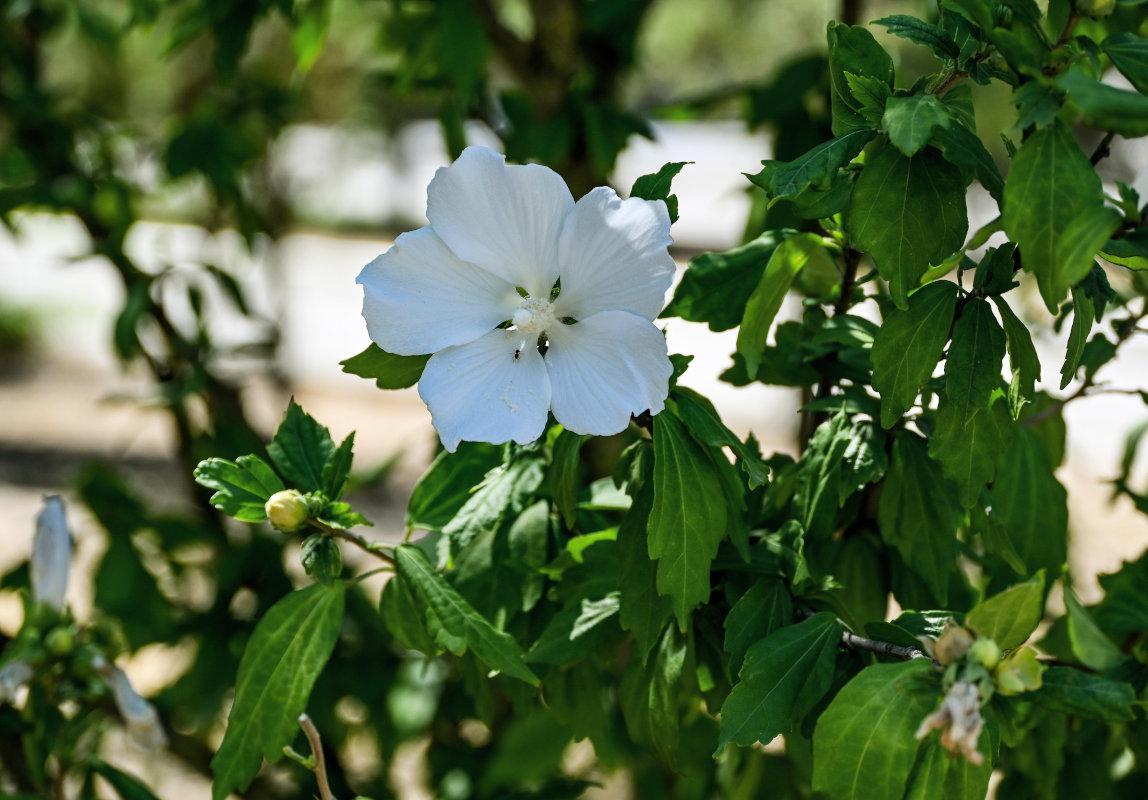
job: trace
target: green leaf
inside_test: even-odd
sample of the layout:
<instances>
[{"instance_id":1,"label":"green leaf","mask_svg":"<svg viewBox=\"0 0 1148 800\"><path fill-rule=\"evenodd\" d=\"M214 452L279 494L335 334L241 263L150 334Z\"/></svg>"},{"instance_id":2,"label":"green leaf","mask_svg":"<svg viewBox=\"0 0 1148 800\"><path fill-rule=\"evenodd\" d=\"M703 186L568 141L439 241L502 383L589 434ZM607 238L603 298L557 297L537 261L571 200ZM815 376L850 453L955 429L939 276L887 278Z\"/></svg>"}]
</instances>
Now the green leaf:
<instances>
[{"instance_id":1,"label":"green leaf","mask_svg":"<svg viewBox=\"0 0 1148 800\"><path fill-rule=\"evenodd\" d=\"M1066 104L1080 112L1087 124L1096 129L1114 132L1127 138L1133 138L1148 135L1148 98L1141 94L1105 84L1074 68L1064 72L1056 81L1056 85L1066 93Z\"/></svg>"},{"instance_id":2,"label":"green leaf","mask_svg":"<svg viewBox=\"0 0 1148 800\"><path fill-rule=\"evenodd\" d=\"M92 771L107 780L123 800L156 800L155 796L147 786L130 774L122 771L98 759L92 759L89 764Z\"/></svg>"},{"instance_id":3,"label":"green leaf","mask_svg":"<svg viewBox=\"0 0 1148 800\"><path fill-rule=\"evenodd\" d=\"M974 131L962 124L955 123L944 127L934 127L933 132L933 141L940 149L946 161L960 167L973 170L983 186L998 203L1002 202L1005 183L991 154Z\"/></svg>"},{"instance_id":4,"label":"green leaf","mask_svg":"<svg viewBox=\"0 0 1148 800\"><path fill-rule=\"evenodd\" d=\"M330 534L324 532L310 535L303 542L301 546L301 561L307 574L325 584L329 584L339 576L342 570L342 557L338 544Z\"/></svg>"},{"instance_id":5,"label":"green leaf","mask_svg":"<svg viewBox=\"0 0 1148 800\"><path fill-rule=\"evenodd\" d=\"M645 667L639 659L631 659L624 671L619 689L619 702L630 739L637 743L650 745L663 760L673 763L678 753L681 731L679 705L682 694L680 684L687 659L687 643L685 637L677 632L672 625L666 625L651 663Z\"/></svg>"},{"instance_id":6,"label":"green leaf","mask_svg":"<svg viewBox=\"0 0 1148 800\"><path fill-rule=\"evenodd\" d=\"M194 476L197 483L215 491L210 500L211 505L229 515L246 522L259 522L267 519L265 504L271 495L285 488L284 484L267 464L254 455L245 455L233 462L217 458L203 460L195 469Z\"/></svg>"},{"instance_id":7,"label":"green leaf","mask_svg":"<svg viewBox=\"0 0 1148 800\"><path fill-rule=\"evenodd\" d=\"M899 308L907 308L909 293L916 289L928 268L941 262L961 247L968 229L968 220L965 202L965 182L959 170L931 148L908 158L890 143L882 143L872 151L855 186L844 220L858 248L870 252L881 276L889 282L894 301Z\"/></svg>"},{"instance_id":8,"label":"green leaf","mask_svg":"<svg viewBox=\"0 0 1148 800\"><path fill-rule=\"evenodd\" d=\"M879 125L884 114L887 101L892 97L892 91L888 84L878 77L859 75L846 71L845 75L846 83L850 93L857 104L857 111L865 122L871 126Z\"/></svg>"},{"instance_id":9,"label":"green leaf","mask_svg":"<svg viewBox=\"0 0 1148 800\"><path fill-rule=\"evenodd\" d=\"M761 577L732 606L724 622L725 635L723 648L729 655L729 673L734 676L740 672L746 653L754 643L765 638L782 627L791 624L793 619L792 598L784 583L779 578Z\"/></svg>"},{"instance_id":10,"label":"green leaf","mask_svg":"<svg viewBox=\"0 0 1148 800\"><path fill-rule=\"evenodd\" d=\"M669 596L659 595L657 591L657 566L648 555L647 528L654 497L654 488L652 482L646 481L634 499L633 505L620 524L617 537L621 574L619 585L621 590L619 622L622 628L633 633L641 662L645 664L651 650L672 614L672 602Z\"/></svg>"},{"instance_id":11,"label":"green leaf","mask_svg":"<svg viewBox=\"0 0 1148 800\"><path fill-rule=\"evenodd\" d=\"M891 89L893 84L894 69L891 57L876 41L872 35L865 27L844 25L830 21L827 27L831 92L832 128L834 136L842 136L854 130L871 127L859 112L861 104L849 90L846 73L879 79Z\"/></svg>"},{"instance_id":12,"label":"green leaf","mask_svg":"<svg viewBox=\"0 0 1148 800\"><path fill-rule=\"evenodd\" d=\"M756 185L764 189L770 195L770 205L783 198L792 198L809 188L820 190L828 189L837 177L839 170L859 155L864 146L875 136L875 131L868 129L860 129L819 144L795 160L788 162L771 160L763 162L764 168L759 174L746 176Z\"/></svg>"},{"instance_id":13,"label":"green leaf","mask_svg":"<svg viewBox=\"0 0 1148 800\"><path fill-rule=\"evenodd\" d=\"M539 686L539 680L524 662L524 653L512 636L496 629L469 604L434 568L425 554L415 545L402 544L394 550L396 572L403 577L426 611L432 636L440 646L460 656L469 649L490 668L535 686Z\"/></svg>"},{"instance_id":14,"label":"green leaf","mask_svg":"<svg viewBox=\"0 0 1148 800\"><path fill-rule=\"evenodd\" d=\"M1037 627L1043 615L1045 575L1042 569L1029 580L1011 587L979 603L966 616L965 625L975 631L980 637L993 639L1003 651L1012 650L1025 642Z\"/></svg>"},{"instance_id":15,"label":"green leaf","mask_svg":"<svg viewBox=\"0 0 1148 800\"><path fill-rule=\"evenodd\" d=\"M674 293L673 299L661 315L662 318L677 316L692 322L706 322L712 331L724 331L739 325L744 314L746 299L757 285L775 249L794 232L786 230L766 232L751 242L723 253L705 253L692 259Z\"/></svg>"},{"instance_id":16,"label":"green leaf","mask_svg":"<svg viewBox=\"0 0 1148 800\"><path fill-rule=\"evenodd\" d=\"M1148 630L1148 553L1133 562L1124 562L1118 572L1101 575L1099 581L1106 594L1101 603L1093 608L1093 615L1099 625L1106 631L1113 633L1128 634Z\"/></svg>"},{"instance_id":17,"label":"green leaf","mask_svg":"<svg viewBox=\"0 0 1148 800\"><path fill-rule=\"evenodd\" d=\"M906 156L913 156L923 148L933 136L934 128L946 128L954 124L949 110L935 94L922 93L902 97L898 96L890 97L885 106L881 124L892 143Z\"/></svg>"},{"instance_id":18,"label":"green leaf","mask_svg":"<svg viewBox=\"0 0 1148 800\"><path fill-rule=\"evenodd\" d=\"M1148 95L1148 38L1125 32L1111 35L1101 43L1101 49L1111 59L1112 63L1129 81L1139 91Z\"/></svg>"},{"instance_id":19,"label":"green leaf","mask_svg":"<svg viewBox=\"0 0 1148 800\"><path fill-rule=\"evenodd\" d=\"M666 203L671 223L676 222L678 218L678 201L676 196L670 193L673 180L685 165L694 162L671 162L664 165L657 173L640 176L634 183L631 189L630 196L651 200L662 200Z\"/></svg>"},{"instance_id":20,"label":"green leaf","mask_svg":"<svg viewBox=\"0 0 1148 800\"><path fill-rule=\"evenodd\" d=\"M406 527L408 531L418 528L441 530L451 521L467 501L484 476L502 463L501 448L488 444L463 441L454 453L441 451L413 489L406 513Z\"/></svg>"},{"instance_id":21,"label":"green leaf","mask_svg":"<svg viewBox=\"0 0 1148 800\"><path fill-rule=\"evenodd\" d=\"M336 448L328 430L309 415L292 399L285 415L272 441L266 448L273 463L283 477L304 492L322 491L324 485L323 478L324 467L334 456Z\"/></svg>"},{"instance_id":22,"label":"green leaf","mask_svg":"<svg viewBox=\"0 0 1148 800\"><path fill-rule=\"evenodd\" d=\"M806 535L816 538L830 535L836 527L837 511L845 494L841 479L846 453L853 441L846 410L842 409L835 415L818 426L798 464L798 474L794 492L794 505L799 515L797 519Z\"/></svg>"},{"instance_id":23,"label":"green leaf","mask_svg":"<svg viewBox=\"0 0 1148 800\"><path fill-rule=\"evenodd\" d=\"M1012 102L1018 109L1018 117L1011 130L1022 131L1032 127L1039 129L1045 129L1055 121L1061 108L1059 96L1051 86L1039 81L1031 81L1022 85L1014 92ZM1010 156L1013 156L1011 141L1002 133L1001 135L1009 149Z\"/></svg>"},{"instance_id":24,"label":"green leaf","mask_svg":"<svg viewBox=\"0 0 1148 800\"><path fill-rule=\"evenodd\" d=\"M1066 587L1064 595L1066 611L1068 634L1074 655L1086 666L1098 672L1109 672L1129 659L1097 625L1087 610L1082 606L1071 588Z\"/></svg>"},{"instance_id":25,"label":"green leaf","mask_svg":"<svg viewBox=\"0 0 1148 800\"><path fill-rule=\"evenodd\" d=\"M953 11L984 30L989 32L993 27L994 20L992 0L941 0L942 9Z\"/></svg>"},{"instance_id":26,"label":"green leaf","mask_svg":"<svg viewBox=\"0 0 1148 800\"><path fill-rule=\"evenodd\" d=\"M1122 213L1106 205L1088 209L1072 220L1060 234L1054 253L1054 272L1053 276L1055 296L1062 299L1069 290L1085 279L1095 265L1095 257L1106 245L1110 236L1118 229L1123 221Z\"/></svg>"},{"instance_id":27,"label":"green leaf","mask_svg":"<svg viewBox=\"0 0 1148 800\"><path fill-rule=\"evenodd\" d=\"M616 619L619 609L619 596L617 592L613 592L605 597L597 600L583 598L578 606L565 607L553 617L525 656L527 662L558 665L569 664L584 659L600 645L610 633L619 631Z\"/></svg>"},{"instance_id":28,"label":"green leaf","mask_svg":"<svg viewBox=\"0 0 1148 800\"><path fill-rule=\"evenodd\" d=\"M819 718L813 734L813 790L824 793L832 800L900 800L920 743L914 734L922 719L932 711L937 698L909 693L907 685L932 668L926 659L915 659L904 663L870 665L855 676L840 691Z\"/></svg>"},{"instance_id":29,"label":"green leaf","mask_svg":"<svg viewBox=\"0 0 1148 800\"><path fill-rule=\"evenodd\" d=\"M380 614L386 627L400 644L409 649L420 651L429 656L435 656L442 651L435 643L426 628L424 609L419 605L406 581L396 573L385 584L380 602Z\"/></svg>"},{"instance_id":30,"label":"green leaf","mask_svg":"<svg viewBox=\"0 0 1148 800\"><path fill-rule=\"evenodd\" d=\"M883 539L898 550L907 565L930 585L937 600L945 603L951 574L956 568L957 545L956 532L962 511L956 502L956 489L941 473L939 465L929 458L924 440L908 431L900 431L894 441L891 460L879 501L878 522Z\"/></svg>"},{"instance_id":31,"label":"green leaf","mask_svg":"<svg viewBox=\"0 0 1148 800\"><path fill-rule=\"evenodd\" d=\"M322 468L322 491L327 498L332 501L339 500L345 489L353 459L353 447L355 434L353 430L334 451Z\"/></svg>"},{"instance_id":32,"label":"green leaf","mask_svg":"<svg viewBox=\"0 0 1148 800\"><path fill-rule=\"evenodd\" d=\"M1019 244L1024 269L1036 275L1042 296L1049 310L1055 314L1062 299L1055 276L1057 248L1063 233L1075 219L1103 205L1103 194L1100 180L1085 154L1080 150L1067 126L1059 121L1031 134L1014 157L1005 184L1003 214L1005 229L1011 239Z\"/></svg>"},{"instance_id":33,"label":"green leaf","mask_svg":"<svg viewBox=\"0 0 1148 800\"><path fill-rule=\"evenodd\" d=\"M906 792L904 800L934 800L939 797L948 800L984 800L988 791L989 781L992 774L992 760L987 745L987 736L982 736L978 747L985 759L981 765L974 765L965 758L953 756L934 736L927 739L920 752Z\"/></svg>"},{"instance_id":34,"label":"green leaf","mask_svg":"<svg viewBox=\"0 0 1148 800\"><path fill-rule=\"evenodd\" d=\"M373 343L364 351L341 362L343 372L374 380L379 389L400 389L412 386L418 382L430 355L401 356L388 353Z\"/></svg>"},{"instance_id":35,"label":"green leaf","mask_svg":"<svg viewBox=\"0 0 1148 800\"><path fill-rule=\"evenodd\" d=\"M563 429L554 443L548 478L550 494L565 526L569 528L573 528L576 512L576 495L578 491L581 466L580 454L582 444L590 437Z\"/></svg>"},{"instance_id":36,"label":"green leaf","mask_svg":"<svg viewBox=\"0 0 1148 800\"><path fill-rule=\"evenodd\" d=\"M683 631L693 606L707 600L710 594L710 565L726 532L727 512L721 481L706 452L696 443L677 419L664 413L654 417L654 501L648 525L648 550L650 557L657 560L657 591L672 596L674 612Z\"/></svg>"},{"instance_id":37,"label":"green leaf","mask_svg":"<svg viewBox=\"0 0 1148 800\"><path fill-rule=\"evenodd\" d=\"M290 593L272 606L258 623L247 644L239 666L234 704L229 715L225 736L211 764L215 778L212 789L213 800L223 800L233 791L246 789L259 770L263 759L273 763L283 757L283 747L291 744L298 730L298 717L305 709L311 689L334 649L343 619L345 584L336 582L331 585L315 584L305 589Z\"/></svg>"},{"instance_id":38,"label":"green leaf","mask_svg":"<svg viewBox=\"0 0 1148 800\"><path fill-rule=\"evenodd\" d=\"M1009 389L1009 403L1014 419L1019 413L1020 407L1034 398L1035 382L1040 379L1041 369L1039 358L1033 344L1031 334L1002 296L994 295L992 299L999 312L1004 328L1012 378Z\"/></svg>"},{"instance_id":39,"label":"green leaf","mask_svg":"<svg viewBox=\"0 0 1148 800\"><path fill-rule=\"evenodd\" d=\"M817 252L824 249L821 238L814 233L799 233L786 238L773 252L759 282L746 302L745 311L737 337L737 351L744 357L748 376L752 379L756 377L759 361L770 327L796 275Z\"/></svg>"},{"instance_id":40,"label":"green leaf","mask_svg":"<svg viewBox=\"0 0 1148 800\"><path fill-rule=\"evenodd\" d=\"M1065 561L1067 554L1067 510L1066 491L1054 474L1052 464L1040 439L1029 428L1019 428L1011 444L1004 452L998 464L996 478L992 490L992 517L1030 573L1042 567L1056 571Z\"/></svg>"},{"instance_id":41,"label":"green leaf","mask_svg":"<svg viewBox=\"0 0 1148 800\"><path fill-rule=\"evenodd\" d=\"M888 429L914 404L921 387L931 376L947 341L956 305L957 287L953 282L938 281L923 288L913 295L907 309L891 311L874 339L871 355L873 367L873 387L881 396L881 424Z\"/></svg>"},{"instance_id":42,"label":"green leaf","mask_svg":"<svg viewBox=\"0 0 1148 800\"><path fill-rule=\"evenodd\" d=\"M952 36L944 29L908 15L894 14L874 21L870 24L885 26L891 34L930 48L940 60L952 62L960 56L960 49Z\"/></svg>"},{"instance_id":43,"label":"green leaf","mask_svg":"<svg viewBox=\"0 0 1148 800\"><path fill-rule=\"evenodd\" d=\"M821 612L795 625L783 626L748 649L740 674L740 679L722 705L718 755L728 742L748 747L755 742L768 743L776 736L793 728L825 695L832 683L836 650L843 628L833 614Z\"/></svg>"},{"instance_id":44,"label":"green leaf","mask_svg":"<svg viewBox=\"0 0 1148 800\"><path fill-rule=\"evenodd\" d=\"M1073 304L1073 318L1067 343L1065 363L1062 365L1060 389L1064 389L1072 380L1079 366L1096 316L1092 299L1081 288L1072 288Z\"/></svg>"},{"instance_id":45,"label":"green leaf","mask_svg":"<svg viewBox=\"0 0 1148 800\"><path fill-rule=\"evenodd\" d=\"M728 447L733 451L748 479L749 488L754 489L768 482L769 469L755 448L743 442L725 426L709 399L686 387L679 386L672 389L671 396L676 414L697 439L715 448Z\"/></svg>"},{"instance_id":46,"label":"green leaf","mask_svg":"<svg viewBox=\"0 0 1148 800\"><path fill-rule=\"evenodd\" d=\"M985 485L993 480L1000 455L1009 447L1015 427L1003 400L998 400L977 411L966 424L960 408L949 402L942 402L938 408L935 434L929 439L928 454L941 464L942 472L957 484L961 504L968 509L976 504Z\"/></svg>"},{"instance_id":47,"label":"green leaf","mask_svg":"<svg viewBox=\"0 0 1148 800\"><path fill-rule=\"evenodd\" d=\"M450 521L443 526L442 532L452 540L452 548L462 549L477 536L494 531L510 516L519 512L532 502L535 494L545 481L545 466L542 460L534 454L525 454L505 465L491 470Z\"/></svg>"},{"instance_id":48,"label":"green leaf","mask_svg":"<svg viewBox=\"0 0 1148 800\"><path fill-rule=\"evenodd\" d=\"M961 424L966 425L977 412L987 406L992 392L998 388L1001 380L1001 367L1006 347L1006 336L986 300L974 297L966 303L954 326L945 369L945 391L947 399L954 405Z\"/></svg>"},{"instance_id":49,"label":"green leaf","mask_svg":"<svg viewBox=\"0 0 1148 800\"><path fill-rule=\"evenodd\" d=\"M1051 666L1043 671L1041 688L1034 692L1026 693L1025 697L1045 707L1066 713L1102 720L1111 723L1131 722L1134 718L1133 707L1136 703L1136 696L1132 685L1087 673L1075 668L1062 666Z\"/></svg>"}]
</instances>

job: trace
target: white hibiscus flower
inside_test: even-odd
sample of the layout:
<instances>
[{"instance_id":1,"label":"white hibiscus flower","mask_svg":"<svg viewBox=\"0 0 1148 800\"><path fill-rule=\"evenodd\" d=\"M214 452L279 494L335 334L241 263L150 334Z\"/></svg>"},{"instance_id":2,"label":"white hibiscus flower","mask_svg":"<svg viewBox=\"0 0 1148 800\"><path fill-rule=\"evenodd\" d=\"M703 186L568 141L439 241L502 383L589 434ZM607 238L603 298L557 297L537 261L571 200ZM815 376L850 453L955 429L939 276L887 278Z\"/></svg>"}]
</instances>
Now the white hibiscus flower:
<instances>
[{"instance_id":1,"label":"white hibiscus flower","mask_svg":"<svg viewBox=\"0 0 1148 800\"><path fill-rule=\"evenodd\" d=\"M672 370L663 333L652 324L662 307L676 267L668 252L670 220L664 202L621 198L610 188L599 186L576 203L559 175L539 165L507 166L504 156L482 147L468 147L452 165L439 169L428 187L428 226L399 236L393 247L364 268L356 281L364 286L364 316L371 339L385 351L399 355L431 355L418 386L446 450L454 451L461 440L528 443L543 434L549 410L563 427L576 433L606 435L624 430L632 414L662 411Z\"/></svg>"}]
</instances>

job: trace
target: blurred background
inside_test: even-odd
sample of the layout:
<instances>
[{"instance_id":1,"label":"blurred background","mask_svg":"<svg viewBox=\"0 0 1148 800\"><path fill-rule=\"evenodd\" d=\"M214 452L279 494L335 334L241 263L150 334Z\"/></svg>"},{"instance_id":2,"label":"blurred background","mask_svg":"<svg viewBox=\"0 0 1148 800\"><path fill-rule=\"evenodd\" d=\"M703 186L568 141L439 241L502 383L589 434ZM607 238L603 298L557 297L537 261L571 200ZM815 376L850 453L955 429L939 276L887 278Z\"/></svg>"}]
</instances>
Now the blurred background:
<instances>
[{"instance_id":1,"label":"blurred background","mask_svg":"<svg viewBox=\"0 0 1148 800\"><path fill-rule=\"evenodd\" d=\"M339 439L356 428L356 504L375 524L370 536L401 538L406 498L437 444L416 391L381 392L338 366L368 345L355 275L399 233L425 224L425 191L432 174L468 144L487 144L515 160L544 162L565 176L575 196L606 182L625 193L635 178L671 161L691 161L674 183L682 217L673 229L680 266L699 252L726 249L787 220L784 206L766 210L743 177L767 158L792 159L830 136L824 29L830 19L863 24L891 13L936 15L934 2L708 0L0 0L0 422L0 646L20 627L33 520L45 492L65 495L79 550L68 597L79 616L112 630L134 683L158 705L173 744L161 758L124 746L116 752L163 797L206 797L209 759L220 737L239 656L255 619L299 579L297 550L270 533L224 526L190 478L199 459L262 451L292 395ZM374 610L379 586L370 584L350 604L348 629L314 696L312 714L338 755L332 780L339 795L393 796L386 776L398 769L402 796L476 797L474 785L501 787L515 753L491 753L491 735L471 726L458 679L398 658ZM1148 545L1148 526L1127 500L1108 502L1126 434L1144 415L1140 398L1112 393L1066 408L1073 559L1083 599L1096 599L1095 574L1113 570ZM800 397L797 391L721 384L735 339L677 319L666 324L671 351L697 355L683 382L711 396L732 429L755 433L766 451L797 452ZM936 69L927 51L872 29L895 56L902 85ZM1144 388L1145 348L1133 340L1102 376L1114 386ZM250 797L298 797L301 769L282 766L257 782ZM1146 148L1119 139L1104 169L1127 182L1148 160ZM999 86L975 87L979 118L1008 109ZM996 215L974 187L971 231ZM1050 366L1063 354L1063 338L1036 342ZM558 749L560 758L586 760L585 752ZM0 725L0 764L10 744ZM985 141L1003 165L1002 143ZM1030 319L1045 321L1034 297Z\"/></svg>"}]
</instances>

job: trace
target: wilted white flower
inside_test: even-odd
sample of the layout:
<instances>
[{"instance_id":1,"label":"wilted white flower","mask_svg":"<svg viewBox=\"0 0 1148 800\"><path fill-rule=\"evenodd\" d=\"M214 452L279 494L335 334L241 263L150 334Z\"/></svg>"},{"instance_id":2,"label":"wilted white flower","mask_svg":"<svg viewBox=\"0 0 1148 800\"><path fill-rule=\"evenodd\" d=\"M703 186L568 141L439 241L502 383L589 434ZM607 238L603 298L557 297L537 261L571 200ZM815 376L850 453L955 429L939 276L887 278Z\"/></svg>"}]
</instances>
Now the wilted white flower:
<instances>
[{"instance_id":1,"label":"wilted white flower","mask_svg":"<svg viewBox=\"0 0 1148 800\"><path fill-rule=\"evenodd\" d=\"M31 591L34 599L59 611L63 609L72 552L72 539L67 523L63 500L58 496L53 495L45 498L43 508L38 516L31 560Z\"/></svg>"},{"instance_id":2,"label":"wilted white flower","mask_svg":"<svg viewBox=\"0 0 1148 800\"><path fill-rule=\"evenodd\" d=\"M132 687L126 673L102 657L96 656L93 665L112 691L115 704L126 725L128 732L140 746L150 749L160 749L166 745L167 740L156 709Z\"/></svg>"},{"instance_id":3,"label":"wilted white flower","mask_svg":"<svg viewBox=\"0 0 1148 800\"><path fill-rule=\"evenodd\" d=\"M29 664L19 661L12 661L0 667L0 704L12 704L16 701L18 692L32 677L35 671Z\"/></svg>"},{"instance_id":4,"label":"wilted white flower","mask_svg":"<svg viewBox=\"0 0 1148 800\"><path fill-rule=\"evenodd\" d=\"M924 738L932 730L941 730L941 744L951 752L959 750L970 763L980 766L984 757L976 747L984 722L980 712L980 695L976 683L964 680L955 682L942 701L941 707L923 720L915 735L917 739Z\"/></svg>"},{"instance_id":5,"label":"wilted white flower","mask_svg":"<svg viewBox=\"0 0 1148 800\"><path fill-rule=\"evenodd\" d=\"M366 266L356 280L364 286L364 316L371 339L385 351L400 355L434 354L427 363L418 387L445 448L453 452L461 440L528 443L543 434L549 410L564 427L577 433L605 435L623 431L633 413L662 411L672 370L663 334L653 325L673 276L674 263L668 252L670 220L664 202L632 198L622 201L611 188L596 188L576 203L561 177L539 165L507 166L503 156L485 148L468 147L451 166L439 169L428 187L428 226L400 235L392 248Z\"/></svg>"}]
</instances>

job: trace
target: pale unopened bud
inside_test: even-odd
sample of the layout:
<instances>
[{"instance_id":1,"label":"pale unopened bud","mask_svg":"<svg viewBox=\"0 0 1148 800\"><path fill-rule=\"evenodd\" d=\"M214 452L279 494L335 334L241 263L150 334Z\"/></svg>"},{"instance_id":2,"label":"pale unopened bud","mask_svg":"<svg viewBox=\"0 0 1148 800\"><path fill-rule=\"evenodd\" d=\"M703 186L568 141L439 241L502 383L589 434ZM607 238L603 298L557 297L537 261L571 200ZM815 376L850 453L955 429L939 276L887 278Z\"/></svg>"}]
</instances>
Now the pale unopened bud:
<instances>
[{"instance_id":1,"label":"pale unopened bud","mask_svg":"<svg viewBox=\"0 0 1148 800\"><path fill-rule=\"evenodd\" d=\"M299 530L306 522L308 518L308 506L305 498L297 490L284 490L275 493L270 497L265 505L265 510L272 526L281 531L289 533Z\"/></svg>"},{"instance_id":2,"label":"pale unopened bud","mask_svg":"<svg viewBox=\"0 0 1148 800\"><path fill-rule=\"evenodd\" d=\"M981 638L975 641L970 648L968 654L970 662L979 663L987 669L991 670L995 668L999 662L1001 657L1001 650L994 640Z\"/></svg>"},{"instance_id":3,"label":"pale unopened bud","mask_svg":"<svg viewBox=\"0 0 1148 800\"><path fill-rule=\"evenodd\" d=\"M128 732L136 743L148 749L159 749L166 746L167 738L160 721L158 713L152 704L136 692L131 685L126 673L100 656L96 656L94 667L112 691L115 704L126 725Z\"/></svg>"},{"instance_id":4,"label":"pale unopened bud","mask_svg":"<svg viewBox=\"0 0 1148 800\"><path fill-rule=\"evenodd\" d=\"M941 744L952 753L959 751L972 765L980 765L983 761L983 756L977 748L977 742L984 723L980 710L980 694L976 683L961 680L953 684L943 700L940 709L927 716L922 722L915 735L917 739L923 738L933 730L941 731Z\"/></svg>"},{"instance_id":5,"label":"pale unopened bud","mask_svg":"<svg viewBox=\"0 0 1148 800\"><path fill-rule=\"evenodd\" d=\"M54 495L45 498L43 508L38 516L31 560L31 591L34 599L59 611L63 609L72 551L71 535L68 529L64 505L60 497Z\"/></svg>"},{"instance_id":6,"label":"pale unopened bud","mask_svg":"<svg viewBox=\"0 0 1148 800\"><path fill-rule=\"evenodd\" d=\"M941 664L946 666L960 660L968 651L974 640L972 635L966 628L956 625L950 617L943 632L932 645L930 654Z\"/></svg>"}]
</instances>

